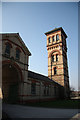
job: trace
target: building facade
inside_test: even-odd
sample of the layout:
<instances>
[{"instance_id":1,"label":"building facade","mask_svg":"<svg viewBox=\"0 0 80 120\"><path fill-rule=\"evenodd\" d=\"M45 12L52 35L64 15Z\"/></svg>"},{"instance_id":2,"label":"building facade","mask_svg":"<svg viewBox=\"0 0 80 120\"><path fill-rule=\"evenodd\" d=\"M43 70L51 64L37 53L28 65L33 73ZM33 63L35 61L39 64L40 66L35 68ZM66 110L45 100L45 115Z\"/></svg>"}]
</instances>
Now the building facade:
<instances>
[{"instance_id":1,"label":"building facade","mask_svg":"<svg viewBox=\"0 0 80 120\"><path fill-rule=\"evenodd\" d=\"M23 95L23 92L24 94L27 87L27 84L26 84L28 76L28 61L29 57L31 54L28 49L25 45L18 33L13 33L9 34L2 34L2 85L3 99L6 101L14 101L19 100L21 95Z\"/></svg>"},{"instance_id":2,"label":"building facade","mask_svg":"<svg viewBox=\"0 0 80 120\"><path fill-rule=\"evenodd\" d=\"M28 103L30 101L34 102L32 101L45 101L58 99L62 99L65 97L63 96L64 92L63 94L64 88L62 86L48 78L48 77L31 71L28 71L28 88L27 88L29 92L28 93L28 98L27 96Z\"/></svg>"},{"instance_id":3,"label":"building facade","mask_svg":"<svg viewBox=\"0 0 80 120\"><path fill-rule=\"evenodd\" d=\"M63 88L68 88L69 84L68 73L67 60L68 59L63 56L63 53L62 46L64 46L65 51L65 55L67 51L66 50L67 49L65 43L62 42L62 36L60 39L60 35L61 37L63 34L64 39L66 38L66 34L64 32L60 31L63 28L59 28L61 29L55 33L46 33L47 37L47 41L48 59L48 76L45 76L28 70L29 62L28 64L29 58L30 55L31 57L31 53L30 52L21 38L19 34L20 33L12 33L2 34L2 85L3 101L5 102L9 102L13 103L18 102L24 102L22 103L37 101L44 101L56 99L60 99L64 98L64 94L68 93L67 92L67 91L68 90ZM52 36L58 34L59 33L59 40L56 44L56 41L54 46L51 41L48 40L52 40ZM55 68L59 68L55 70L56 74L54 76L54 70ZM66 69L66 75L64 75L64 69ZM54 63L52 57L54 54ZM55 61L56 58L57 61ZM68 85L67 86L67 87L64 86ZM60 45L60 49L59 47ZM66 58L66 62L65 60ZM65 93L64 92L65 90Z\"/></svg>"}]
</instances>

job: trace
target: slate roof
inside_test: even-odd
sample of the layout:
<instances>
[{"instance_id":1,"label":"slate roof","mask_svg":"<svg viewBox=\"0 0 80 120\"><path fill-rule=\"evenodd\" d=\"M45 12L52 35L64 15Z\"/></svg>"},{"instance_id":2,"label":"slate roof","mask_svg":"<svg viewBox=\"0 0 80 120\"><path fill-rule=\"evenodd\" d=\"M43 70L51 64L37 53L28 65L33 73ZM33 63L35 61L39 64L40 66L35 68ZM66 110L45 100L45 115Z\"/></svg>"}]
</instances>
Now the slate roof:
<instances>
[{"instance_id":1,"label":"slate roof","mask_svg":"<svg viewBox=\"0 0 80 120\"><path fill-rule=\"evenodd\" d=\"M28 71L28 76L29 78L33 78L39 80L49 82L51 82L60 86L61 86L61 85L54 81L48 78L48 77L41 74L30 71Z\"/></svg>"}]
</instances>

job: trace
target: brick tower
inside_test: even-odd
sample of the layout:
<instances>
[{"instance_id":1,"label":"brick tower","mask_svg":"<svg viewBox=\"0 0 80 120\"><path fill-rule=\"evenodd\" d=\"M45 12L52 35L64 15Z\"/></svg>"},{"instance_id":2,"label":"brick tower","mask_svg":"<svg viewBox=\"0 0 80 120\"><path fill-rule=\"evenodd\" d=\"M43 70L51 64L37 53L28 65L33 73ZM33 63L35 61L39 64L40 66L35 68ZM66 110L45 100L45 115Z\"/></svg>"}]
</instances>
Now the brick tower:
<instances>
[{"instance_id":1,"label":"brick tower","mask_svg":"<svg viewBox=\"0 0 80 120\"><path fill-rule=\"evenodd\" d=\"M48 59L48 77L61 85L65 88L65 93L67 97L69 93L69 78L68 71L67 56L67 49L66 40L67 36L63 29L62 28L61 26L60 28L56 28L52 30L45 33L45 34L47 37L47 43Z\"/></svg>"}]
</instances>

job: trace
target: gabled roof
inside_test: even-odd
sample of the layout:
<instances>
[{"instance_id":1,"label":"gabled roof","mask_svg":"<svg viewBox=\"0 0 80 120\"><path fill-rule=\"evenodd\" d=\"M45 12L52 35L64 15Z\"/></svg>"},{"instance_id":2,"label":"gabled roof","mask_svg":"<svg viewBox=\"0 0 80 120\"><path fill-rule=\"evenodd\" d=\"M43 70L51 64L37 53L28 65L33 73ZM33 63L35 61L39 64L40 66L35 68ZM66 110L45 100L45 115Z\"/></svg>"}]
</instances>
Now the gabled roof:
<instances>
[{"instance_id":1,"label":"gabled roof","mask_svg":"<svg viewBox=\"0 0 80 120\"><path fill-rule=\"evenodd\" d=\"M48 77L41 74L30 71L28 71L28 78L31 78L36 79L41 81L50 82L58 85L61 86L61 85L54 81L48 78Z\"/></svg>"},{"instance_id":2,"label":"gabled roof","mask_svg":"<svg viewBox=\"0 0 80 120\"><path fill-rule=\"evenodd\" d=\"M19 34L20 33L3 33L0 35L4 36L2 35L11 36L16 36L21 44L23 49L26 51L24 52L27 52L30 57L31 54L29 50L23 41Z\"/></svg>"},{"instance_id":3,"label":"gabled roof","mask_svg":"<svg viewBox=\"0 0 80 120\"><path fill-rule=\"evenodd\" d=\"M45 35L47 35L55 32L61 30L61 31L65 36L67 39L67 36L62 27L58 27L60 28L56 28L52 30L45 33Z\"/></svg>"},{"instance_id":4,"label":"gabled roof","mask_svg":"<svg viewBox=\"0 0 80 120\"><path fill-rule=\"evenodd\" d=\"M23 41L18 32L17 34L18 36L21 41L21 42L24 47L25 51L26 51L30 54L27 55L31 56L31 54L29 50Z\"/></svg>"}]
</instances>

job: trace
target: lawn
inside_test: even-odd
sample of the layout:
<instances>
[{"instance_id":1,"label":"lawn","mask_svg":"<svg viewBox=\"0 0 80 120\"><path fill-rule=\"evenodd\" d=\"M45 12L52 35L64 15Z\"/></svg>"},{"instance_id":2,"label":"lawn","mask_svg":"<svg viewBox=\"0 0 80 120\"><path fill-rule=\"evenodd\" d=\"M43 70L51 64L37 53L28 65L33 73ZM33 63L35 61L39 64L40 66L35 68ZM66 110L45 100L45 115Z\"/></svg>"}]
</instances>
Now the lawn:
<instances>
[{"instance_id":1,"label":"lawn","mask_svg":"<svg viewBox=\"0 0 80 120\"><path fill-rule=\"evenodd\" d=\"M53 101L43 102L29 103L25 104L29 106L41 107L54 108L69 108L72 109L70 108L75 109L73 108L78 109L79 108L80 110L80 100L55 100Z\"/></svg>"}]
</instances>

